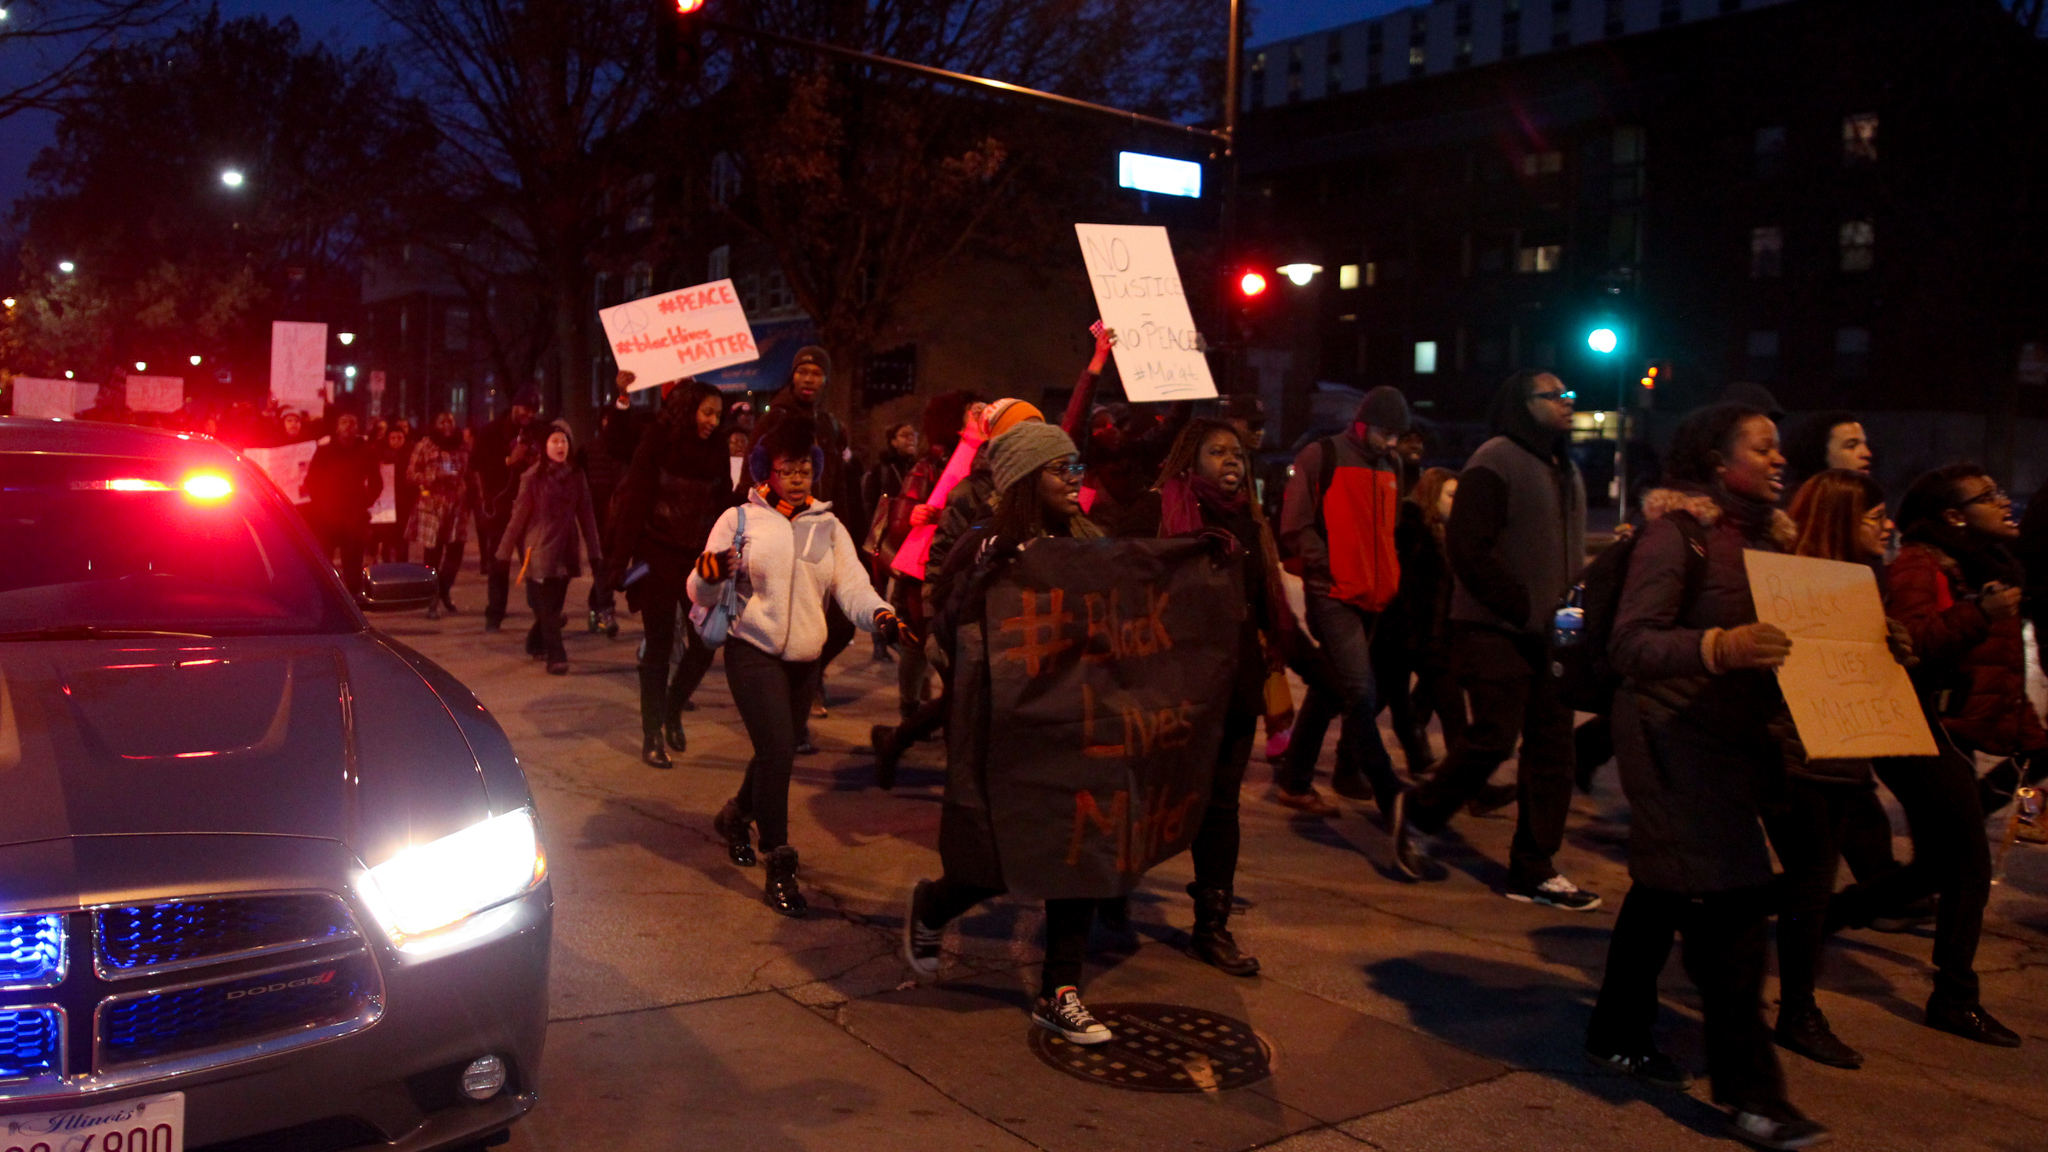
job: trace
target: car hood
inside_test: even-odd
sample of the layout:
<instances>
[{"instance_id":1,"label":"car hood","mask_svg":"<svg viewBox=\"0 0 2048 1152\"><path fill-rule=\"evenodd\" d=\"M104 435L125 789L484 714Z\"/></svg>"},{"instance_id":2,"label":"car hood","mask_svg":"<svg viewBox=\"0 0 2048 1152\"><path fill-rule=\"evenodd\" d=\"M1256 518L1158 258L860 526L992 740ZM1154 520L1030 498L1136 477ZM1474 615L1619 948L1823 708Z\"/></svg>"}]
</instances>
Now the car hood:
<instances>
[{"instance_id":1,"label":"car hood","mask_svg":"<svg viewBox=\"0 0 2048 1152\"><path fill-rule=\"evenodd\" d=\"M199 834L298 836L342 841L372 862L403 843L450 832L489 814L489 799L475 754L443 700L414 667L370 633L343 636L0 643L0 836L0 846L77 836Z\"/></svg>"}]
</instances>

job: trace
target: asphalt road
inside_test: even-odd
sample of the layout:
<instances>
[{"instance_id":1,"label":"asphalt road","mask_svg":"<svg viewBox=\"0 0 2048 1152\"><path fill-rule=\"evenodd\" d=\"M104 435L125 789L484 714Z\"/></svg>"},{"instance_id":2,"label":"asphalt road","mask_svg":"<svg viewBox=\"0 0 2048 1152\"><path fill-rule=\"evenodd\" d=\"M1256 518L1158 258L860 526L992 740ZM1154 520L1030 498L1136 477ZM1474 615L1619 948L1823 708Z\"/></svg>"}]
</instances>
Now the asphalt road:
<instances>
[{"instance_id":1,"label":"asphalt road","mask_svg":"<svg viewBox=\"0 0 2048 1152\"><path fill-rule=\"evenodd\" d=\"M540 1109L515 1130L511 1149L587 1152L656 1149L1284 1149L1293 1152L1731 1147L1700 1082L1688 1093L1655 1089L1587 1067L1579 1046L1625 877L1626 811L1609 769L1593 795L1578 798L1561 868L1609 904L1579 915L1512 903L1497 895L1511 821L1461 818L1447 882L1413 887L1388 877L1386 838L1356 804L1335 820L1304 818L1265 801L1270 772L1256 759L1245 787L1238 940L1265 963L1259 978L1226 978L1180 952L1190 918L1185 857L1157 868L1134 899L1135 942L1096 934L1085 992L1091 1001L1164 1001L1250 1021L1273 1051L1274 1076L1253 1088L1185 1094L1142 1093L1082 1082L1042 1064L1026 1047L1040 917L1028 902L1001 900L965 918L950 934L941 984L917 989L894 954L904 893L915 877L934 876L942 760L936 744L912 752L893 795L875 790L864 752L869 725L894 719L895 679L862 636L830 672L831 717L812 722L820 753L799 759L790 809L811 916L788 921L759 903L760 872L729 866L708 821L736 786L750 750L717 666L686 719L690 748L667 773L639 765L634 621L610 642L572 622L570 675L552 678L522 653L523 604L498 636L480 632L482 585L469 574L455 593L468 612L434 623L413 615L381 623L469 683L506 728L532 780L552 857L557 900L550 1037ZM1794 1099L1853 1149L2040 1149L2048 1122L2048 850L2017 849L1995 894L1979 960L1986 1006L2027 1038L2019 1052L1984 1048L1922 1027L1931 939L1921 934L1848 933L1829 950L1819 998L1840 1036L1869 1056L1862 1071L1836 1071L1784 1054ZM1697 1001L1674 960L1665 980L1664 1047L1693 1072L1705 1067Z\"/></svg>"}]
</instances>

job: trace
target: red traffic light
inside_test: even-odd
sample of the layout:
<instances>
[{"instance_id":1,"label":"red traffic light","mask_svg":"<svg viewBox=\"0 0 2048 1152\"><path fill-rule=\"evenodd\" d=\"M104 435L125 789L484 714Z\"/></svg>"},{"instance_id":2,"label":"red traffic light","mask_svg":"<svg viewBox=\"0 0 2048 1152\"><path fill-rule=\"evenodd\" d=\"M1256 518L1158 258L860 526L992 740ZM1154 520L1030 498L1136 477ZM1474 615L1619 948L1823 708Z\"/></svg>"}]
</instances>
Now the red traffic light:
<instances>
[{"instance_id":1,"label":"red traffic light","mask_svg":"<svg viewBox=\"0 0 2048 1152\"><path fill-rule=\"evenodd\" d=\"M1264 293L1268 287L1268 282L1263 275L1255 271L1245 271L1238 282L1240 293L1247 298L1256 297Z\"/></svg>"},{"instance_id":2,"label":"red traffic light","mask_svg":"<svg viewBox=\"0 0 2048 1152\"><path fill-rule=\"evenodd\" d=\"M687 15L697 12L705 6L706 0L676 0L676 7L679 15Z\"/></svg>"}]
</instances>

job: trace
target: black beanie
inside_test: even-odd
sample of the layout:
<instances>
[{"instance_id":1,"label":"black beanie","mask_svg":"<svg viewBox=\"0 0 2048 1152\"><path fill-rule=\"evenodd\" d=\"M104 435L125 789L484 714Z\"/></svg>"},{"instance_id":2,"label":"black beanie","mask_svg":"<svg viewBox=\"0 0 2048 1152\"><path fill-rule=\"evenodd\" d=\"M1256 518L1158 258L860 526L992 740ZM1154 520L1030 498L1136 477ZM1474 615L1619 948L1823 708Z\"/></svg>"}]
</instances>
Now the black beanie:
<instances>
[{"instance_id":1,"label":"black beanie","mask_svg":"<svg viewBox=\"0 0 2048 1152\"><path fill-rule=\"evenodd\" d=\"M1374 388L1365 394L1354 415L1354 421L1396 433L1406 432L1410 428L1411 417L1404 395L1392 386L1383 385Z\"/></svg>"}]
</instances>

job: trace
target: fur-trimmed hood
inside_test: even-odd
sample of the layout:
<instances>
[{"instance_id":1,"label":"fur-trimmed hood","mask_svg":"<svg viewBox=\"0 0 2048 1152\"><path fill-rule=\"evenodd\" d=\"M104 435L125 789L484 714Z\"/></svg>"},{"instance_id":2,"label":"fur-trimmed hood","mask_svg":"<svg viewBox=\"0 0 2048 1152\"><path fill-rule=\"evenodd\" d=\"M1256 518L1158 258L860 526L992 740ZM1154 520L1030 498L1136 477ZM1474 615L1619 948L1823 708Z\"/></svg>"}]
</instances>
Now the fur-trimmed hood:
<instances>
[{"instance_id":1,"label":"fur-trimmed hood","mask_svg":"<svg viewBox=\"0 0 2048 1152\"><path fill-rule=\"evenodd\" d=\"M1680 510L1688 513L1704 526L1711 527L1723 517L1723 507L1709 492L1674 488L1655 488L1646 492L1642 498L1641 507L1646 523ZM1797 524L1783 509L1773 509L1769 529L1769 536L1781 549L1790 552L1797 538Z\"/></svg>"}]
</instances>

